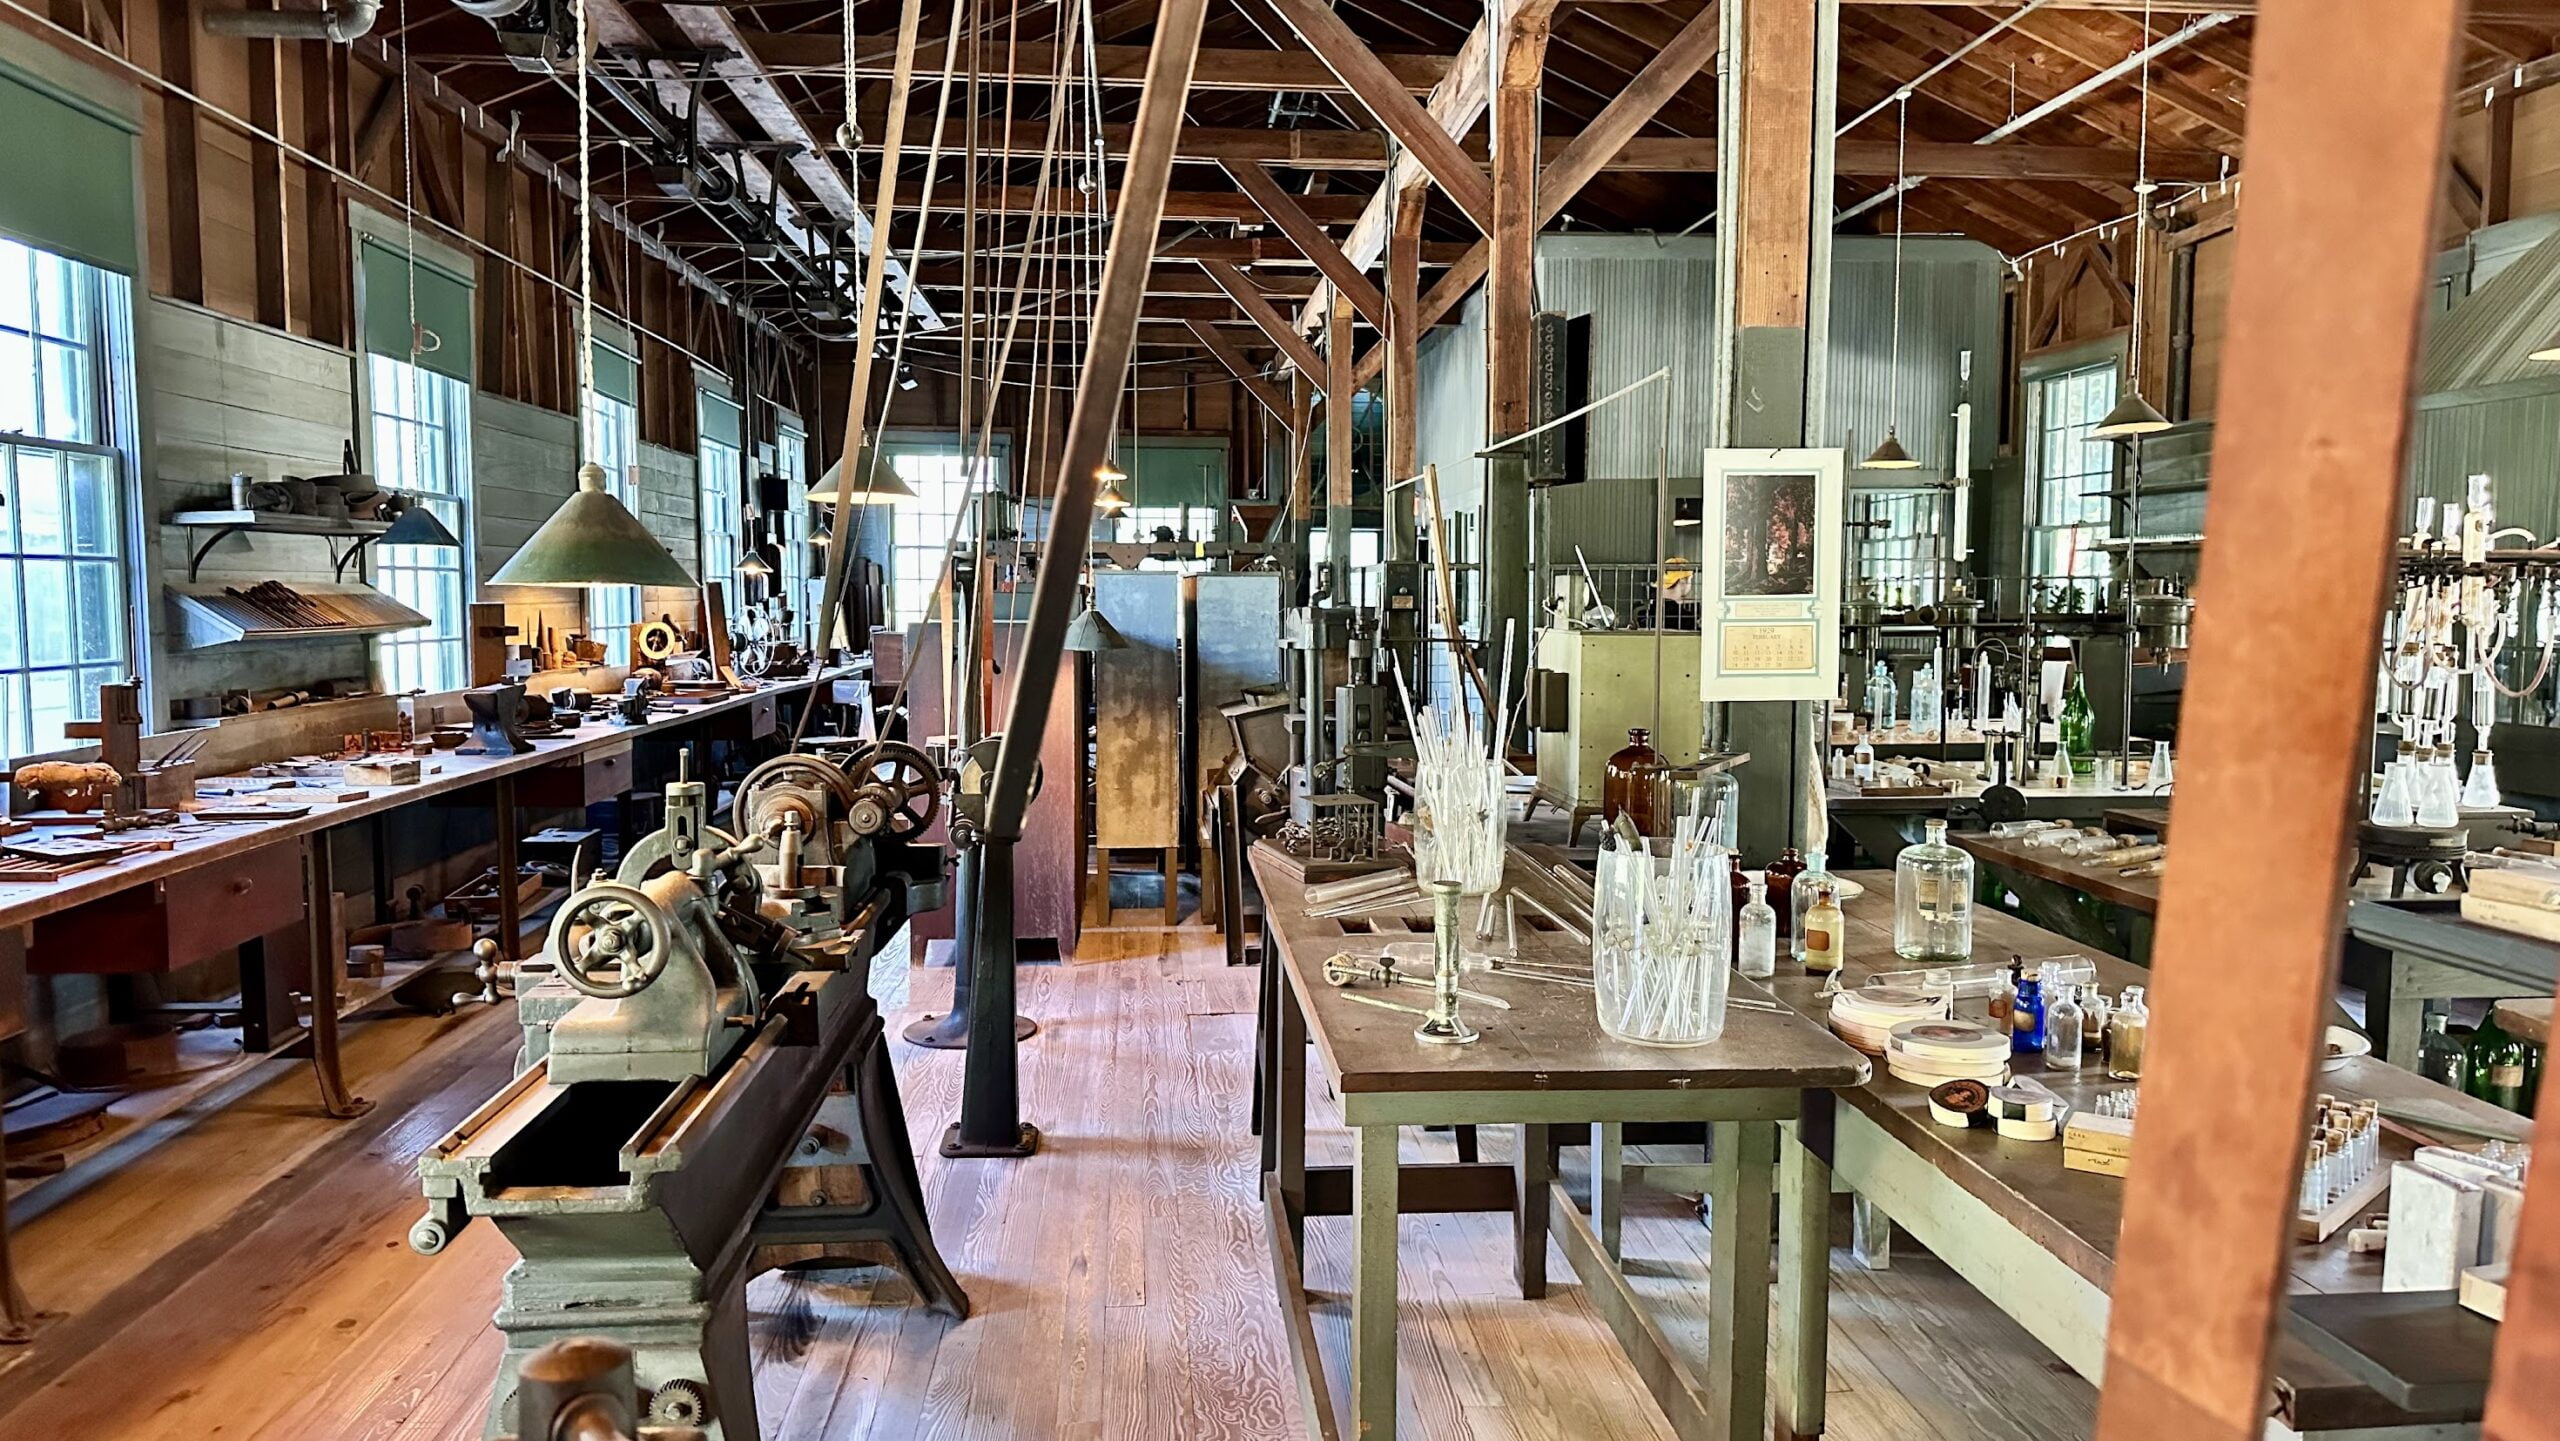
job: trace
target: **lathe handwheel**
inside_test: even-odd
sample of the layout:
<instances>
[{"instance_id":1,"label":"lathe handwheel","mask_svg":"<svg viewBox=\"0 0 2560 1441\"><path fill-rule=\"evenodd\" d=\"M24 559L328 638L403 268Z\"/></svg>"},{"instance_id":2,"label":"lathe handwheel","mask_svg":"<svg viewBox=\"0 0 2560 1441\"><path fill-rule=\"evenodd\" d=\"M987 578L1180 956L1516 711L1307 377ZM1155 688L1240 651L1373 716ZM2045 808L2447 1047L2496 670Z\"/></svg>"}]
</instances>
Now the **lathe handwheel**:
<instances>
[{"instance_id":1,"label":"lathe handwheel","mask_svg":"<svg viewBox=\"0 0 2560 1441\"><path fill-rule=\"evenodd\" d=\"M739 836L760 834L754 814L769 789L782 786L821 791L831 796L839 812L853 804L855 790L847 772L823 757L796 752L772 758L755 767L738 786L733 803L733 828ZM803 814L803 829L811 835L820 833L829 817Z\"/></svg>"},{"instance_id":2,"label":"lathe handwheel","mask_svg":"<svg viewBox=\"0 0 2560 1441\"><path fill-rule=\"evenodd\" d=\"M887 833L897 840L911 840L925 832L940 811L942 772L925 753L910 745L895 741L878 744L850 759L844 772L865 789L877 786L886 794L896 795L886 820Z\"/></svg>"},{"instance_id":3,"label":"lathe handwheel","mask_svg":"<svg viewBox=\"0 0 2560 1441\"><path fill-rule=\"evenodd\" d=\"M622 999L636 994L655 981L673 947L675 926L668 913L643 891L617 882L591 884L564 903L552 929L552 958L564 980L583 993L599 999ZM615 962L618 970L609 979L603 974L603 962ZM572 935L583 927L585 933L573 942Z\"/></svg>"}]
</instances>

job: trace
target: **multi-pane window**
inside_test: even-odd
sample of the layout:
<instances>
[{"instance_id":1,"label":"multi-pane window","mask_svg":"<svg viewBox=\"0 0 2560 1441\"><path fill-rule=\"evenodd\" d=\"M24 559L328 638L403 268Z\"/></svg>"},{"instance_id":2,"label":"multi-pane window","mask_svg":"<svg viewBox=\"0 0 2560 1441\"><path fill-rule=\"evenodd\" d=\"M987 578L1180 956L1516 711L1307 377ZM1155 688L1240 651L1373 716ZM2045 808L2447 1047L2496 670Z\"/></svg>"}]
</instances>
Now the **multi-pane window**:
<instances>
[{"instance_id":1,"label":"multi-pane window","mask_svg":"<svg viewBox=\"0 0 2560 1441\"><path fill-rule=\"evenodd\" d=\"M1379 603L1380 595L1383 536L1381 531L1371 528L1355 528L1350 535L1350 576L1353 604L1375 608ZM1317 576L1325 575L1330 555L1327 527L1319 525L1309 528L1307 542L1308 563Z\"/></svg>"},{"instance_id":2,"label":"multi-pane window","mask_svg":"<svg viewBox=\"0 0 2560 1441\"><path fill-rule=\"evenodd\" d=\"M124 456L117 446L117 397L128 382L130 283L122 276L0 239L0 598L0 740L12 755L62 748L69 721L97 718L97 689L134 673Z\"/></svg>"},{"instance_id":3,"label":"multi-pane window","mask_svg":"<svg viewBox=\"0 0 2560 1441\"><path fill-rule=\"evenodd\" d=\"M2111 500L2104 494L2114 483L2115 446L2088 434L2117 403L2118 366L2112 359L2036 378L2030 383L2032 460L2027 569L2029 577L2104 580L2111 572L2107 555L2094 547L2110 534Z\"/></svg>"},{"instance_id":4,"label":"multi-pane window","mask_svg":"<svg viewBox=\"0 0 2560 1441\"><path fill-rule=\"evenodd\" d=\"M945 553L955 525L970 503L969 460L957 444L935 446L883 445L882 458L914 492L916 499L895 505L891 605L895 624L903 629L927 616L941 581Z\"/></svg>"},{"instance_id":5,"label":"multi-pane window","mask_svg":"<svg viewBox=\"0 0 2560 1441\"><path fill-rule=\"evenodd\" d=\"M699 400L703 421L697 455L699 523L703 553L700 575L722 581L727 609L733 619L743 614L764 588L760 584L752 588L737 568L744 555L743 475L741 447L715 433L714 419L726 415L728 436L737 435L737 406L725 399L705 392Z\"/></svg>"},{"instance_id":6,"label":"multi-pane window","mask_svg":"<svg viewBox=\"0 0 2560 1441\"><path fill-rule=\"evenodd\" d=\"M470 385L391 356L369 355L368 386L372 416L372 467L379 483L429 510L456 538L466 538L470 490ZM435 693L468 685L467 608L470 584L468 541L462 548L375 544L372 557L375 586L430 618L428 625L381 637L378 652L384 689L396 695L418 688Z\"/></svg>"},{"instance_id":7,"label":"multi-pane window","mask_svg":"<svg viewBox=\"0 0 2560 1441\"><path fill-rule=\"evenodd\" d=\"M815 533L811 506L802 499L807 489L807 443L804 433L786 421L778 427L772 467L786 501L779 518L778 537L781 560L779 592L797 619L814 615L818 602L810 595L812 575L818 570L810 541Z\"/></svg>"},{"instance_id":8,"label":"multi-pane window","mask_svg":"<svg viewBox=\"0 0 2560 1441\"><path fill-rule=\"evenodd\" d=\"M1853 503L1856 573L1860 579L1872 582L1875 594L1891 605L1935 604L1949 559L1945 533L1947 503L1943 493L1935 490L1862 494Z\"/></svg>"},{"instance_id":9,"label":"multi-pane window","mask_svg":"<svg viewBox=\"0 0 2560 1441\"><path fill-rule=\"evenodd\" d=\"M635 405L598 393L592 400L586 423L587 459L603 468L607 490L637 515L637 490L634 474L638 452L637 413ZM640 589L633 585L601 585L588 587L587 619L591 636L605 644L608 664L629 665L629 630L641 620Z\"/></svg>"}]
</instances>

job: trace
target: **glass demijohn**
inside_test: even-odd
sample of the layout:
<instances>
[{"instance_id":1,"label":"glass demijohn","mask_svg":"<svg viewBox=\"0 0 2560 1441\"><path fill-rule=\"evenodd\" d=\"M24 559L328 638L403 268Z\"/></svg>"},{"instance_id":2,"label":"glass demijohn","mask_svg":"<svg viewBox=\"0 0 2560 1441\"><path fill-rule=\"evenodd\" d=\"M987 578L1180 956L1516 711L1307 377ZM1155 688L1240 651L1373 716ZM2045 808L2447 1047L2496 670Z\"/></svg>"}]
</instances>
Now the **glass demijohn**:
<instances>
[{"instance_id":1,"label":"glass demijohn","mask_svg":"<svg viewBox=\"0 0 2560 1441\"><path fill-rule=\"evenodd\" d=\"M1972 955L1972 900L1975 864L1970 854L1946 841L1947 825L1943 819L1929 819L1923 843L1904 848L1896 862L1895 909L1895 951L1902 957L1915 960L1966 960Z\"/></svg>"}]
</instances>

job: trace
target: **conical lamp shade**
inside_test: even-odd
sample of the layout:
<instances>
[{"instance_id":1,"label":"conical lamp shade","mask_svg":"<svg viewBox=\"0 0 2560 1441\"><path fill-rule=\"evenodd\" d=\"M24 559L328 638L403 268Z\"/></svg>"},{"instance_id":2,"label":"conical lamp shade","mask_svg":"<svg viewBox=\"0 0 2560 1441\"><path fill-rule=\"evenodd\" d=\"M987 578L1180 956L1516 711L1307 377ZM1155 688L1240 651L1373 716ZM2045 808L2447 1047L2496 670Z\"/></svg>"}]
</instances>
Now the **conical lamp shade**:
<instances>
[{"instance_id":1,"label":"conical lamp shade","mask_svg":"<svg viewBox=\"0 0 2560 1441\"><path fill-rule=\"evenodd\" d=\"M2526 358L2531 361L2542 362L2560 362L2560 336L2529 352Z\"/></svg>"},{"instance_id":2,"label":"conical lamp shade","mask_svg":"<svg viewBox=\"0 0 2560 1441\"><path fill-rule=\"evenodd\" d=\"M850 504L893 504L916 499L916 494L890 465L865 465L866 474L863 484L842 495L844 502ZM840 459L835 465L831 465L805 497L808 502L820 504L835 504L839 497L839 481L843 466Z\"/></svg>"},{"instance_id":3,"label":"conical lamp shade","mask_svg":"<svg viewBox=\"0 0 2560 1441\"><path fill-rule=\"evenodd\" d=\"M2120 439L2161 432L2171 428L2171 423L2136 390L2127 394L2088 434L2092 439Z\"/></svg>"},{"instance_id":4,"label":"conical lamp shade","mask_svg":"<svg viewBox=\"0 0 2560 1441\"><path fill-rule=\"evenodd\" d=\"M736 567L737 573L743 576L768 577L773 574L773 567L763 559L760 551L750 548L743 554Z\"/></svg>"},{"instance_id":5,"label":"conical lamp shade","mask_svg":"<svg viewBox=\"0 0 2560 1441\"><path fill-rule=\"evenodd\" d=\"M1920 463L1910 455L1899 441L1895 430L1889 427L1887 435L1882 442L1859 466L1864 469L1897 470L1918 469Z\"/></svg>"},{"instance_id":6,"label":"conical lamp shade","mask_svg":"<svg viewBox=\"0 0 2560 1441\"><path fill-rule=\"evenodd\" d=\"M1094 503L1095 509L1103 515L1115 517L1126 511L1131 504L1121 488L1115 470L1101 471L1102 484Z\"/></svg>"},{"instance_id":7,"label":"conical lamp shade","mask_svg":"<svg viewBox=\"0 0 2560 1441\"><path fill-rule=\"evenodd\" d=\"M413 504L396 517L379 539L381 544L443 548L461 548L461 543L426 505Z\"/></svg>"},{"instance_id":8,"label":"conical lamp shade","mask_svg":"<svg viewBox=\"0 0 2560 1441\"><path fill-rule=\"evenodd\" d=\"M1068 652L1089 653L1126 648L1126 640L1097 608L1088 604L1071 622L1065 634L1063 648Z\"/></svg>"},{"instance_id":9,"label":"conical lamp shade","mask_svg":"<svg viewBox=\"0 0 2560 1441\"><path fill-rule=\"evenodd\" d=\"M579 488L490 579L490 585L643 585L694 589L698 583L624 505L604 489L604 471L591 462L579 468Z\"/></svg>"}]
</instances>

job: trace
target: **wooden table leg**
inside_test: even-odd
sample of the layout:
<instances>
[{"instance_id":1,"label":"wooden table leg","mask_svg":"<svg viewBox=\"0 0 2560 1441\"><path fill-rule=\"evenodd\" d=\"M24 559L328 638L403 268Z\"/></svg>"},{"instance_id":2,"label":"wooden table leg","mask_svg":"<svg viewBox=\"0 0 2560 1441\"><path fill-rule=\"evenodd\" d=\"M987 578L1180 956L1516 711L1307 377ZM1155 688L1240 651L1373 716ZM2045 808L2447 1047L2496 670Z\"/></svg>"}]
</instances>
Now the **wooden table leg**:
<instances>
[{"instance_id":1,"label":"wooden table leg","mask_svg":"<svg viewBox=\"0 0 2560 1441\"><path fill-rule=\"evenodd\" d=\"M1399 1126L1384 1124L1358 1127L1353 1181L1355 1222L1351 1311L1352 1372L1350 1386L1353 1434L1367 1441L1392 1441L1397 1427L1397 1279L1399 1220Z\"/></svg>"},{"instance_id":2,"label":"wooden table leg","mask_svg":"<svg viewBox=\"0 0 2560 1441\"><path fill-rule=\"evenodd\" d=\"M9 1245L9 1225L6 1206L5 1184L0 1184L0 1345L25 1344L33 1339L35 1315L15 1276ZM5 1142L0 1140L0 1151L5 1151Z\"/></svg>"},{"instance_id":3,"label":"wooden table leg","mask_svg":"<svg viewBox=\"0 0 2560 1441\"><path fill-rule=\"evenodd\" d=\"M1767 1365L1771 1306L1766 1279L1772 1238L1776 1150L1775 1122L1717 1122L1712 1125L1710 1279L1705 1391L1710 1399L1710 1436L1737 1441L1759 1441L1767 1426Z\"/></svg>"},{"instance_id":4,"label":"wooden table leg","mask_svg":"<svg viewBox=\"0 0 2560 1441\"><path fill-rule=\"evenodd\" d=\"M1810 1149L1800 1131L1783 1135L1778 1160L1778 1292L1774 1321L1776 1435L1780 1441L1807 1441L1824 1430L1827 1353L1828 1262L1831 1208L1831 1168Z\"/></svg>"},{"instance_id":5,"label":"wooden table leg","mask_svg":"<svg viewBox=\"0 0 2560 1441\"><path fill-rule=\"evenodd\" d=\"M1605 1252L1612 1262L1622 1262L1622 1228L1625 1185L1623 1123L1599 1122L1591 1126L1590 1161L1591 1174L1590 1207L1593 1222Z\"/></svg>"},{"instance_id":6,"label":"wooden table leg","mask_svg":"<svg viewBox=\"0 0 2560 1441\"><path fill-rule=\"evenodd\" d=\"M1296 996L1276 960L1268 964L1274 985L1274 1050L1271 1087L1266 1123L1271 1130L1279 1190L1288 1206L1294 1242L1303 1249L1307 1193L1306 1167L1307 1025Z\"/></svg>"},{"instance_id":7,"label":"wooden table leg","mask_svg":"<svg viewBox=\"0 0 2560 1441\"><path fill-rule=\"evenodd\" d=\"M1550 1126L1543 1124L1520 1125L1515 1142L1515 1274L1523 1299L1542 1299L1547 1293L1547 1260L1552 1199L1548 1187L1554 1175Z\"/></svg>"},{"instance_id":8,"label":"wooden table leg","mask_svg":"<svg viewBox=\"0 0 2560 1441\"><path fill-rule=\"evenodd\" d=\"M306 844L306 910L311 1006L310 1034L316 1082L324 1115L340 1120L360 1116L372 1109L371 1101L350 1095L343 1076L340 1053L338 972L335 951L339 937L336 922L333 858L329 831L312 834Z\"/></svg>"},{"instance_id":9,"label":"wooden table leg","mask_svg":"<svg viewBox=\"0 0 2560 1441\"><path fill-rule=\"evenodd\" d=\"M517 888L518 846L514 782L512 776L501 776L492 783L497 857L496 862L499 921L497 939L501 960L517 960L521 923ZM579 878L571 877L572 888L581 883Z\"/></svg>"}]
</instances>

